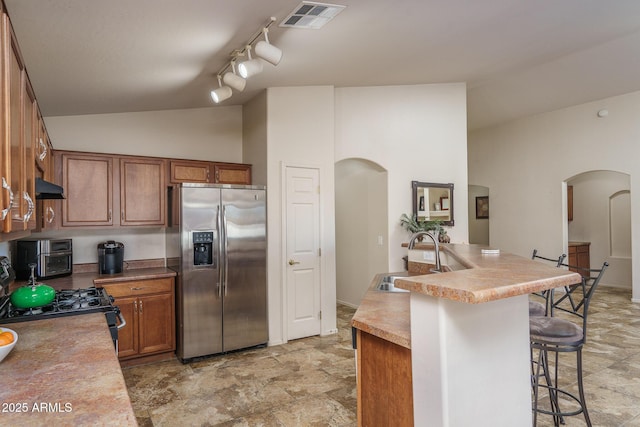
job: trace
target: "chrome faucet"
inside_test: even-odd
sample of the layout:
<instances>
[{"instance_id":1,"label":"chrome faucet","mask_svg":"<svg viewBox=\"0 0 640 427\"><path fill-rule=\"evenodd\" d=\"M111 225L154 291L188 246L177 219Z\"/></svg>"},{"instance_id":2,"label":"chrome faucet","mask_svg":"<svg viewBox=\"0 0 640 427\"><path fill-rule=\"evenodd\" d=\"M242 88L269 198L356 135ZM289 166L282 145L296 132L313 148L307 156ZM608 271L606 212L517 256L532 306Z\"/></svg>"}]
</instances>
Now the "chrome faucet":
<instances>
[{"instance_id":1,"label":"chrome faucet","mask_svg":"<svg viewBox=\"0 0 640 427\"><path fill-rule=\"evenodd\" d=\"M408 250L414 249L415 243L418 238L422 236L427 236L433 241L435 250L435 268L431 271L437 273L442 273L440 258L439 247L438 242L434 235L426 231L420 231L413 234L410 239L408 246Z\"/></svg>"}]
</instances>

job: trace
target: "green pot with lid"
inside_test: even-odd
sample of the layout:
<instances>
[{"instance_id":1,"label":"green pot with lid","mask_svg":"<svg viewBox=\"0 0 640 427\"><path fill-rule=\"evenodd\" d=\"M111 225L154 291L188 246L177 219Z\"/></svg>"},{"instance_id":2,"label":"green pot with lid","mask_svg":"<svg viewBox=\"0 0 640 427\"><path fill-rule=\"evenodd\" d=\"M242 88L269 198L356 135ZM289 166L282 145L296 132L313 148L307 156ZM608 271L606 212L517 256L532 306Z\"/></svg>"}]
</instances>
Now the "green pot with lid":
<instances>
[{"instance_id":1,"label":"green pot with lid","mask_svg":"<svg viewBox=\"0 0 640 427\"><path fill-rule=\"evenodd\" d=\"M11 303L16 307L22 309L27 309L45 306L51 303L55 298L55 290L50 286L40 283L36 283L35 274L34 269L35 271L36 264L30 262L29 266L31 269L31 275L28 284L19 288L12 292L10 299Z\"/></svg>"},{"instance_id":2,"label":"green pot with lid","mask_svg":"<svg viewBox=\"0 0 640 427\"><path fill-rule=\"evenodd\" d=\"M15 307L25 309L45 306L51 303L55 297L55 289L45 284L35 284L23 286L13 291L10 298L11 302Z\"/></svg>"}]
</instances>

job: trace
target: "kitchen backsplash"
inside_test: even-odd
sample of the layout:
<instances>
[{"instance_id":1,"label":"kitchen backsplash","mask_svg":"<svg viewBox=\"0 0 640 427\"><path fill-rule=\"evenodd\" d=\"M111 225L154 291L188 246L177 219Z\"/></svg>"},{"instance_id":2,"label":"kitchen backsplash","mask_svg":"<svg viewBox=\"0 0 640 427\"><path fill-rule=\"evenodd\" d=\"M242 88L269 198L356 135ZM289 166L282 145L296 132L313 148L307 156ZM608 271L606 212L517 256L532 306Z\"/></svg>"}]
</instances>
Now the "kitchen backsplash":
<instances>
[{"instance_id":1,"label":"kitchen backsplash","mask_svg":"<svg viewBox=\"0 0 640 427\"><path fill-rule=\"evenodd\" d=\"M71 238L73 242L73 264L98 263L97 244L107 240L113 240L123 243L125 247L124 260L137 260L165 258L165 230L161 228L142 229L138 228L122 228L118 229L97 229L59 230L42 233L33 233L29 238ZM2 255L6 245L0 242L0 255Z\"/></svg>"}]
</instances>

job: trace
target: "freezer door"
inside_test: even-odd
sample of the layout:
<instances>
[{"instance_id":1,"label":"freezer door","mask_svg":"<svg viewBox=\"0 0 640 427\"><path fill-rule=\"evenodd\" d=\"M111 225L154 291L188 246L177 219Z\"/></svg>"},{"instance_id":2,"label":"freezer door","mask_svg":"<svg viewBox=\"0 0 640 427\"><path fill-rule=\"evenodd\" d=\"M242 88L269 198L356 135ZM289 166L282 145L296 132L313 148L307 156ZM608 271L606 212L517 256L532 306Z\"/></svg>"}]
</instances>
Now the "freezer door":
<instances>
[{"instance_id":1,"label":"freezer door","mask_svg":"<svg viewBox=\"0 0 640 427\"><path fill-rule=\"evenodd\" d=\"M178 357L186 359L218 353L222 352L222 295L220 261L220 229L221 225L220 190L216 188L199 188L183 187L181 197L181 266L182 273L179 292L179 326L180 338L178 342Z\"/></svg>"},{"instance_id":2,"label":"freezer door","mask_svg":"<svg viewBox=\"0 0 640 427\"><path fill-rule=\"evenodd\" d=\"M266 190L242 189L222 189L223 235L222 248L227 251L223 257L224 279L223 328L224 352L268 343L267 314L266 250L267 246L266 225Z\"/></svg>"}]
</instances>

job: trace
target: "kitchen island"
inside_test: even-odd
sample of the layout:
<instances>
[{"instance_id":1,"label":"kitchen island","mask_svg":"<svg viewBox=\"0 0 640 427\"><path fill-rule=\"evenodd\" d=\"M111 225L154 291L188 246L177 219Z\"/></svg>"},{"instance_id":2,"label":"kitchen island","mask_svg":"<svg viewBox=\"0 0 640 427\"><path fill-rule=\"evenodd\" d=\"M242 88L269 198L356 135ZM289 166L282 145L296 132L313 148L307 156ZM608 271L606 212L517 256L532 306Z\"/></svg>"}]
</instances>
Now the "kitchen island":
<instances>
[{"instance_id":1,"label":"kitchen island","mask_svg":"<svg viewBox=\"0 0 640 427\"><path fill-rule=\"evenodd\" d=\"M374 281L354 317L352 325L357 329L385 340L401 335L410 349L413 408L414 418L411 422L416 425L450 426L485 425L529 425L531 421L528 322L528 297L530 293L580 282L579 274L549 266L505 252L484 254L482 250L487 248L475 245L448 244L441 247L444 256L457 264L455 271L396 279L396 286L411 291L408 295L376 291ZM406 340L406 334L398 334L398 312L391 311L385 316L378 298L388 298L387 303L406 307L409 299L408 326L410 339ZM423 263L410 263L410 271L426 272L430 266ZM430 245L416 245L416 251L434 251ZM358 360L366 357L359 348ZM387 321L391 322L388 329L384 326Z\"/></svg>"},{"instance_id":2,"label":"kitchen island","mask_svg":"<svg viewBox=\"0 0 640 427\"><path fill-rule=\"evenodd\" d=\"M18 341L14 349L0 364L2 375L0 391L0 425L41 426L98 426L103 425L136 426L136 420L110 334L103 312L0 325L15 330L18 334Z\"/></svg>"}]
</instances>

